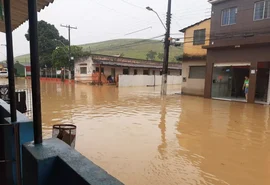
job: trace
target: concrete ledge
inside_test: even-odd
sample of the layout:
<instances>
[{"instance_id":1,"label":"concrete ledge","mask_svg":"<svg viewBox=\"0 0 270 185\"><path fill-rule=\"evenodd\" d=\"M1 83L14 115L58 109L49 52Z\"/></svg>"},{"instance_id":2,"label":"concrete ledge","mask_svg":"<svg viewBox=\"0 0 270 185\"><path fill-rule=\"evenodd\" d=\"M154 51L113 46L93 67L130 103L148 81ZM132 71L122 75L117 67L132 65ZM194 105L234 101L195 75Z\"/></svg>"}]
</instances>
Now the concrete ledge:
<instances>
[{"instance_id":1,"label":"concrete ledge","mask_svg":"<svg viewBox=\"0 0 270 185\"><path fill-rule=\"evenodd\" d=\"M49 139L44 141L42 145L35 145L32 143L28 143L24 144L23 149L23 172L24 176L23 183L29 185L57 185L61 184L70 185L123 185L120 181L110 175L105 171L63 142L57 139Z\"/></svg>"},{"instance_id":2,"label":"concrete ledge","mask_svg":"<svg viewBox=\"0 0 270 185\"><path fill-rule=\"evenodd\" d=\"M7 181L6 184L17 184L16 161L15 163L16 155L15 136L14 127L17 123L19 125L19 129L20 149L21 150L22 144L33 140L33 123L23 114L18 111L17 112L17 121L16 123L12 123L10 117L10 105L8 104L4 101L0 99L0 154L0 159L3 160L9 160L14 162L7 163L0 166L0 175L3 179L1 180ZM1 175L2 170L4 173L3 178ZM20 152L21 155L21 151Z\"/></svg>"}]
</instances>

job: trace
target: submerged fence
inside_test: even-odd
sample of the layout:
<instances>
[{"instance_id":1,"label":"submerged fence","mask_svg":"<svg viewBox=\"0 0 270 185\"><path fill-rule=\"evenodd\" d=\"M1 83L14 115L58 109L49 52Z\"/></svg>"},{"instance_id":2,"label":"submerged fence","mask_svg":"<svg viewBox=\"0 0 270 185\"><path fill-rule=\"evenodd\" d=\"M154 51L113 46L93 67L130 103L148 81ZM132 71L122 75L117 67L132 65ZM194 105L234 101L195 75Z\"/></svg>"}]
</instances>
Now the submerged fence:
<instances>
[{"instance_id":1,"label":"submerged fence","mask_svg":"<svg viewBox=\"0 0 270 185\"><path fill-rule=\"evenodd\" d=\"M32 90L30 89L17 89L15 90L16 94L16 109L27 116L30 120L32 117ZM9 94L9 90L8 85L0 85L0 99L1 99L7 103L10 103Z\"/></svg>"},{"instance_id":2,"label":"submerged fence","mask_svg":"<svg viewBox=\"0 0 270 185\"><path fill-rule=\"evenodd\" d=\"M64 79L74 79L74 72L72 69L71 71L66 69L64 71L63 69L63 74L62 74L62 72L60 68L60 70L55 68L45 68L40 70L40 77L47 78L61 78L62 76L63 75L64 76Z\"/></svg>"}]
</instances>

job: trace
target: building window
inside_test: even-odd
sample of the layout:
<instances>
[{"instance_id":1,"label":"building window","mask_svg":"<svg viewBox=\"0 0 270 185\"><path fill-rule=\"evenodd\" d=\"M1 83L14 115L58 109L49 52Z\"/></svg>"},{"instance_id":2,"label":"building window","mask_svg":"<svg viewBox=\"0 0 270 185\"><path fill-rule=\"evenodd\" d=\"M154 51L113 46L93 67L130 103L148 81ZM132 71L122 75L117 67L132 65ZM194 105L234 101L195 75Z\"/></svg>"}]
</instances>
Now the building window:
<instances>
[{"instance_id":1,"label":"building window","mask_svg":"<svg viewBox=\"0 0 270 185\"><path fill-rule=\"evenodd\" d=\"M254 6L254 21L258 20L262 20L265 19L270 18L270 1L258 1L260 2L256 2Z\"/></svg>"},{"instance_id":2,"label":"building window","mask_svg":"<svg viewBox=\"0 0 270 185\"><path fill-rule=\"evenodd\" d=\"M189 78L192 79L205 79L206 67L204 66L190 66L189 74Z\"/></svg>"},{"instance_id":3,"label":"building window","mask_svg":"<svg viewBox=\"0 0 270 185\"><path fill-rule=\"evenodd\" d=\"M137 75L138 74L137 69L134 69L134 75Z\"/></svg>"},{"instance_id":4,"label":"building window","mask_svg":"<svg viewBox=\"0 0 270 185\"><path fill-rule=\"evenodd\" d=\"M80 74L87 74L87 64L86 63L82 63L81 65L80 63Z\"/></svg>"},{"instance_id":5,"label":"building window","mask_svg":"<svg viewBox=\"0 0 270 185\"><path fill-rule=\"evenodd\" d=\"M149 70L143 70L143 75L149 75Z\"/></svg>"},{"instance_id":6,"label":"building window","mask_svg":"<svg viewBox=\"0 0 270 185\"><path fill-rule=\"evenodd\" d=\"M201 45L205 44L205 38L206 34L205 36L206 29L202 29L198 30L194 30L194 34L193 45Z\"/></svg>"},{"instance_id":7,"label":"building window","mask_svg":"<svg viewBox=\"0 0 270 185\"><path fill-rule=\"evenodd\" d=\"M129 75L129 69L123 69L123 74L125 75Z\"/></svg>"},{"instance_id":8,"label":"building window","mask_svg":"<svg viewBox=\"0 0 270 185\"><path fill-rule=\"evenodd\" d=\"M229 8L222 11L221 25L224 26L236 24L236 20L237 8L235 7L231 8Z\"/></svg>"},{"instance_id":9,"label":"building window","mask_svg":"<svg viewBox=\"0 0 270 185\"><path fill-rule=\"evenodd\" d=\"M80 74L87 74L87 67L80 67Z\"/></svg>"},{"instance_id":10,"label":"building window","mask_svg":"<svg viewBox=\"0 0 270 185\"><path fill-rule=\"evenodd\" d=\"M99 72L99 67L96 67L96 72ZM101 68L101 73L104 73L104 68Z\"/></svg>"},{"instance_id":11,"label":"building window","mask_svg":"<svg viewBox=\"0 0 270 185\"><path fill-rule=\"evenodd\" d=\"M163 73L162 70L160 70L160 74L162 77Z\"/></svg>"},{"instance_id":12,"label":"building window","mask_svg":"<svg viewBox=\"0 0 270 185\"><path fill-rule=\"evenodd\" d=\"M155 70L153 70L152 73L152 75L155 75Z\"/></svg>"}]
</instances>

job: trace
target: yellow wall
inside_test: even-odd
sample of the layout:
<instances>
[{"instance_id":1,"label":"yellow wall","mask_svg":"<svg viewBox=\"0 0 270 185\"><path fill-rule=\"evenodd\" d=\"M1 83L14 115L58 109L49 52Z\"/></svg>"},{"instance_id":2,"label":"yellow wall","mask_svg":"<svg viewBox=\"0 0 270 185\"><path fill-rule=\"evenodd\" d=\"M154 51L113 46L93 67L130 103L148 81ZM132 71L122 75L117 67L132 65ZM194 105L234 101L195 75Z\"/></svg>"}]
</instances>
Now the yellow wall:
<instances>
[{"instance_id":1,"label":"yellow wall","mask_svg":"<svg viewBox=\"0 0 270 185\"><path fill-rule=\"evenodd\" d=\"M202 47L203 45L193 45L194 30L205 29L206 29L206 41L204 45L210 45L209 44L210 30L211 20L209 19L199 24L187 29L185 33L184 46L184 54L194 56L201 56L206 55L207 51L206 49L202 49Z\"/></svg>"}]
</instances>

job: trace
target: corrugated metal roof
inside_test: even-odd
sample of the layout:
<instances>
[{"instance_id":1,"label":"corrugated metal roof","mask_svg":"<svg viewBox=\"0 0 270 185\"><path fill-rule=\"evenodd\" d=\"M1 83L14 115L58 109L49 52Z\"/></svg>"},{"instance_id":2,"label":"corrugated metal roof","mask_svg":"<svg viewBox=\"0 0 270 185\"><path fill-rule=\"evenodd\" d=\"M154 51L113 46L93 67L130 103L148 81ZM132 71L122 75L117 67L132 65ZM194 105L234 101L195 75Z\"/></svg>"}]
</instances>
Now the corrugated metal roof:
<instances>
[{"instance_id":1,"label":"corrugated metal roof","mask_svg":"<svg viewBox=\"0 0 270 185\"><path fill-rule=\"evenodd\" d=\"M26 21L28 20L28 0L10 0L11 2L11 12L12 24L12 28L13 30L17 28ZM37 3L37 10L38 12L43 9L51 3L53 3L54 0L38 0ZM0 32L5 32L5 24L4 20L1 20L0 18Z\"/></svg>"}]
</instances>

